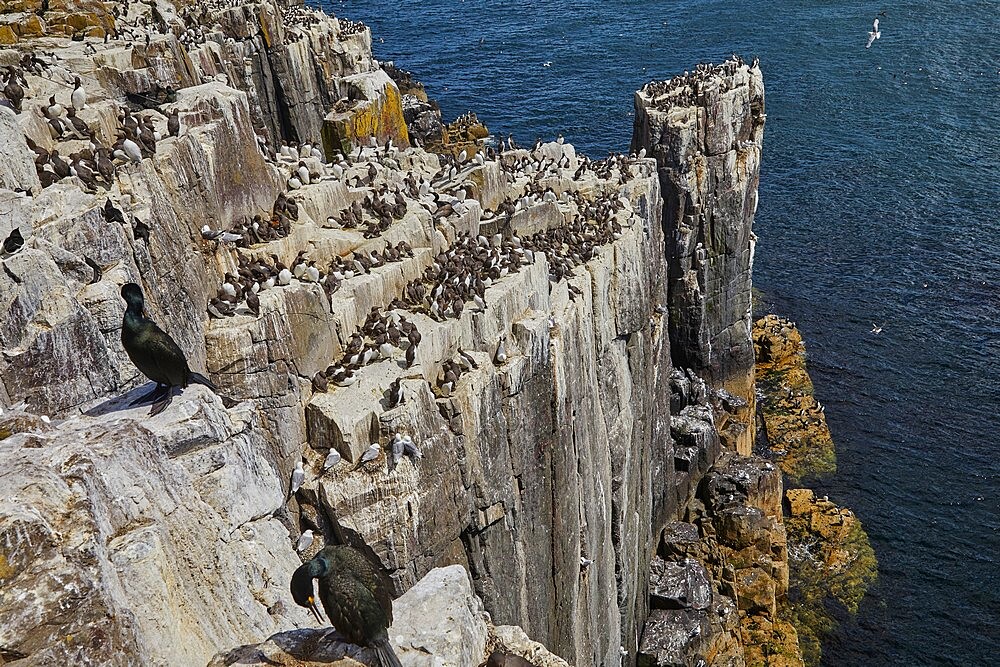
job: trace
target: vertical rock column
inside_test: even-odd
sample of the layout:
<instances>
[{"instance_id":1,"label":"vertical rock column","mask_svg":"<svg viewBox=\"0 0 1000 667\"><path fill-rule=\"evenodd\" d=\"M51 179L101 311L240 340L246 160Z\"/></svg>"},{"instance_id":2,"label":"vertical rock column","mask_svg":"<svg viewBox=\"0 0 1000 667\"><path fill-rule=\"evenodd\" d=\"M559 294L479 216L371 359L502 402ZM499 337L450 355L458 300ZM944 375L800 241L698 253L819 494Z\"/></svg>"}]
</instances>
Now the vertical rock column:
<instances>
[{"instance_id":1,"label":"vertical rock column","mask_svg":"<svg viewBox=\"0 0 1000 667\"><path fill-rule=\"evenodd\" d=\"M748 456L753 443L754 357L750 334L751 278L755 237L751 230L756 207L764 118L764 90L760 68L735 59L718 66L701 66L692 73L647 85L635 94L636 111L632 150L643 150L657 161L663 199L663 220L668 268L669 336L675 366L694 370L715 389L725 389L742 404L736 423L718 425L725 444Z\"/></svg>"}]
</instances>

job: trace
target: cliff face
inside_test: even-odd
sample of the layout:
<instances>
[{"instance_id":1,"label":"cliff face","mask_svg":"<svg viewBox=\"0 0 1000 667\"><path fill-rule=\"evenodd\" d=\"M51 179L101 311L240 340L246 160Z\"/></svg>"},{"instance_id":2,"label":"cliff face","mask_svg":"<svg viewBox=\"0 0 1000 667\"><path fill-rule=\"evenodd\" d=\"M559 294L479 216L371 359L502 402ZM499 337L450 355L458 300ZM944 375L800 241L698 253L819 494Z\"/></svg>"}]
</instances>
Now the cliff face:
<instances>
[{"instance_id":1,"label":"cliff face","mask_svg":"<svg viewBox=\"0 0 1000 667\"><path fill-rule=\"evenodd\" d=\"M322 538L298 555L293 545L304 530L366 544L404 592L441 565L462 564L494 623L516 625L573 665L616 665L642 655L653 664L739 664L749 643L745 619L774 619L775 600L787 586L777 472L750 457L753 367L748 325L752 232L763 117L761 72L738 62L676 80L670 90L694 91L666 101L646 89L638 94L635 145L650 155L585 164L566 143L457 163L408 146L399 90L371 58L367 28L267 1L186 14L158 4L169 33L101 43L57 41L62 59L31 75L21 114L0 107L0 144L11 158L0 170L0 194L13 210L0 224L5 240L16 226L26 244L4 255L0 284L0 405L0 582L0 657L16 664L206 664L214 654L310 622L288 596L289 573L321 546ZM75 175L51 184L26 141L67 154L87 147L81 138L54 138L38 110L51 95L67 100L61 80L80 72L90 97L80 116L108 146L116 137L126 103L162 131L172 109L181 117L181 136L157 140L154 156L119 165L111 183L90 189ZM120 346L121 283L140 282L151 315L239 406L227 410L211 391L190 386L158 417L128 405L142 382ZM296 264L302 252L325 276L259 290L259 312L240 303L231 317L208 318L205 305L250 262ZM481 304L441 310L432 299L405 303L408 289L455 258L493 257ZM420 331L420 342L392 347L324 391L315 374L354 355L374 309L403 316ZM231 244L205 240L199 229L239 227L257 216L288 228L267 242ZM411 435L423 457L361 461L372 442L386 449L395 433ZM252 655L274 655L294 645L304 661L315 634L280 635ZM427 647L401 627L392 635L405 664L424 664ZM323 152L291 158L274 155L281 140L322 142ZM376 209L398 192L404 208L375 234ZM302 187L289 186L300 158L317 177ZM403 240L413 252L361 266ZM296 201L294 220L278 214L279 195ZM305 483L291 494L288 479L301 460ZM107 200L125 212L125 225L106 219ZM422 599L415 595L400 604L419 620ZM344 224L352 207L364 208L365 225ZM22 51L0 51L0 64L18 64ZM152 11L133 2L129 22ZM394 381L401 387L401 404L390 401ZM338 148L352 156L332 162ZM343 461L323 465L332 451Z\"/></svg>"},{"instance_id":2,"label":"cliff face","mask_svg":"<svg viewBox=\"0 0 1000 667\"><path fill-rule=\"evenodd\" d=\"M716 388L722 388L746 401L748 409L739 416L744 429L732 428L728 444L744 455L751 453L754 394L754 352L750 337L751 321L751 278L755 237L751 226L756 209L764 118L764 91L760 71L731 62L714 69L700 67L689 76L651 83L636 93L633 151L643 150L657 160L663 196L663 215L668 271L667 299L670 311L669 331L675 365L694 370Z\"/></svg>"}]
</instances>

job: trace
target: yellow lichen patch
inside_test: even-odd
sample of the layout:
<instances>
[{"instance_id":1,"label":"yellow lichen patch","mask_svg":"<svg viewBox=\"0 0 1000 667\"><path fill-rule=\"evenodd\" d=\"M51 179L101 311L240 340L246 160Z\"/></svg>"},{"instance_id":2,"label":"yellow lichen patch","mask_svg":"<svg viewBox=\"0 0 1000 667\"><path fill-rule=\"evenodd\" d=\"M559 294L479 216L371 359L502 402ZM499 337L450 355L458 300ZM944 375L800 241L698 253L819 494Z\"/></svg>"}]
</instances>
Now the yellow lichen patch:
<instances>
[{"instance_id":1,"label":"yellow lichen patch","mask_svg":"<svg viewBox=\"0 0 1000 667\"><path fill-rule=\"evenodd\" d=\"M795 626L783 620L772 621L763 616L751 615L741 618L740 631L744 646L745 663L749 667L802 667L804 663L799 651L799 641Z\"/></svg>"},{"instance_id":2,"label":"yellow lichen patch","mask_svg":"<svg viewBox=\"0 0 1000 667\"><path fill-rule=\"evenodd\" d=\"M268 48L272 48L274 43L274 38L270 33L271 23L270 16L266 9L262 5L259 15L259 21L261 29L261 34L264 40L265 46Z\"/></svg>"},{"instance_id":3,"label":"yellow lichen patch","mask_svg":"<svg viewBox=\"0 0 1000 667\"><path fill-rule=\"evenodd\" d=\"M10 577L14 575L14 570L9 564L6 557L3 553L0 553L0 579L5 579Z\"/></svg>"},{"instance_id":4,"label":"yellow lichen patch","mask_svg":"<svg viewBox=\"0 0 1000 667\"><path fill-rule=\"evenodd\" d=\"M97 0L50 0L45 16L45 20L52 32L61 32L67 36L71 36L79 32L87 36L102 37L115 31L115 19L104 3Z\"/></svg>"},{"instance_id":5,"label":"yellow lichen patch","mask_svg":"<svg viewBox=\"0 0 1000 667\"><path fill-rule=\"evenodd\" d=\"M380 142L391 137L396 145L409 145L409 136L403 115L401 98L395 86L388 85L377 99L360 103L348 111L334 116L328 116L322 129L324 146L328 154L337 150L347 153L356 145L367 143L369 137L376 137Z\"/></svg>"},{"instance_id":6,"label":"yellow lichen patch","mask_svg":"<svg viewBox=\"0 0 1000 667\"><path fill-rule=\"evenodd\" d=\"M8 25L0 25L0 45L10 45L15 44L18 40L17 36L13 29Z\"/></svg>"},{"instance_id":7,"label":"yellow lichen patch","mask_svg":"<svg viewBox=\"0 0 1000 667\"><path fill-rule=\"evenodd\" d=\"M46 24L38 15L32 14L26 18L23 22L18 24L17 31L22 38L29 37L40 37L46 35Z\"/></svg>"},{"instance_id":8,"label":"yellow lichen patch","mask_svg":"<svg viewBox=\"0 0 1000 667\"><path fill-rule=\"evenodd\" d=\"M819 664L821 637L835 627L836 623L830 612L831 603L853 614L857 612L859 603L877 576L877 559L861 523L850 510L838 506L824 497L818 499L809 489L789 489L786 494L791 514L784 520L789 543L790 586L789 599L795 600L782 611L796 625L806 665Z\"/></svg>"},{"instance_id":9,"label":"yellow lichen patch","mask_svg":"<svg viewBox=\"0 0 1000 667\"><path fill-rule=\"evenodd\" d=\"M754 322L753 337L755 350L757 383L763 394L761 406L770 447L785 474L794 481L831 473L837 469L834 445L822 408L813 395L813 385L806 369L806 351L800 334L793 323L772 314Z\"/></svg>"}]
</instances>

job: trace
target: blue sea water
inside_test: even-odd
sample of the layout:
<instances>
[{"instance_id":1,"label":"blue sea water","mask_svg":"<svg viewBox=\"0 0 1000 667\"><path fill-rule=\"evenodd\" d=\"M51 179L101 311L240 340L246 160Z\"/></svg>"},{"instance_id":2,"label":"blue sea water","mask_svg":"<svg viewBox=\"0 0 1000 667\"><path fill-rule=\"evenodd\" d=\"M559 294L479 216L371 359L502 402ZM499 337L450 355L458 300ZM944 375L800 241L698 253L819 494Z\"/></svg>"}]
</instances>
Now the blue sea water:
<instances>
[{"instance_id":1,"label":"blue sea water","mask_svg":"<svg viewBox=\"0 0 1000 667\"><path fill-rule=\"evenodd\" d=\"M855 510L867 529L880 562L880 577L855 619L847 620L824 647L824 665L1000 665L1000 451L1000 60L1000 2L993 0L879 4L724 0L631 1L343 0L323 3L328 11L372 25L375 56L415 72L449 118L472 109L497 133L513 133L522 144L561 133L592 158L629 148L633 91L650 79L669 77L703 61L718 62L733 53L760 58L765 79L768 112L756 229L759 237L754 279L778 311L796 320L806 339L813 379L838 447L838 472L819 483L819 491ZM872 20L883 9L882 36L868 51L863 46ZM873 323L885 323L881 335L871 333Z\"/></svg>"}]
</instances>

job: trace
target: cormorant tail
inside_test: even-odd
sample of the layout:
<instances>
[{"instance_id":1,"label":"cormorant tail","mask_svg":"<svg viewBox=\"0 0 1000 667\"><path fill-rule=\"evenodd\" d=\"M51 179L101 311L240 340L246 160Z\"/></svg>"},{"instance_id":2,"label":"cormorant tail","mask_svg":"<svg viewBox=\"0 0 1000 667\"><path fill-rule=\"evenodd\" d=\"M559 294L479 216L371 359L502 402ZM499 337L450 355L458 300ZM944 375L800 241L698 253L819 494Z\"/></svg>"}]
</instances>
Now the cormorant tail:
<instances>
[{"instance_id":1,"label":"cormorant tail","mask_svg":"<svg viewBox=\"0 0 1000 667\"><path fill-rule=\"evenodd\" d=\"M188 381L204 385L210 389L220 397L225 408L229 409L238 405L239 401L233 399L219 393L218 388L209 380L204 376L196 372L191 372Z\"/></svg>"},{"instance_id":2,"label":"cormorant tail","mask_svg":"<svg viewBox=\"0 0 1000 667\"><path fill-rule=\"evenodd\" d=\"M378 660L380 667L402 667L401 663L392 648L387 638L383 638L378 640L372 645Z\"/></svg>"},{"instance_id":3,"label":"cormorant tail","mask_svg":"<svg viewBox=\"0 0 1000 667\"><path fill-rule=\"evenodd\" d=\"M207 378L199 373L191 371L189 378L189 382L192 382L204 385L213 391L213 392L218 393L217 387Z\"/></svg>"}]
</instances>

